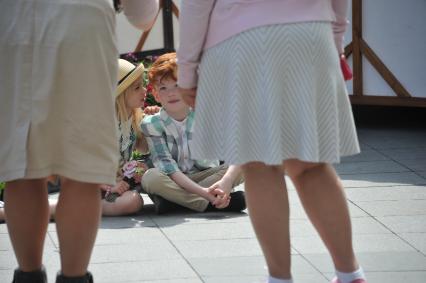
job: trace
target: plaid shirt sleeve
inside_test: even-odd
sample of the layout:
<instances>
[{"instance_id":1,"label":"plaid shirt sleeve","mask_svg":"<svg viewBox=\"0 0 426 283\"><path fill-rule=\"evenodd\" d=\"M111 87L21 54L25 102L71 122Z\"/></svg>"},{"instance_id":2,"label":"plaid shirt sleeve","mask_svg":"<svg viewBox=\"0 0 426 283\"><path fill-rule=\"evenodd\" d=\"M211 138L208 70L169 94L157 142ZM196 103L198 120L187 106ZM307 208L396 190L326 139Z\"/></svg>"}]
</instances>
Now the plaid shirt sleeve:
<instances>
[{"instance_id":1,"label":"plaid shirt sleeve","mask_svg":"<svg viewBox=\"0 0 426 283\"><path fill-rule=\"evenodd\" d=\"M166 136L164 126L159 116L159 115L145 117L141 125L141 129L146 139L150 149L151 153L151 158L154 166L164 173L169 175L180 170L175 160L173 159L167 144L165 137Z\"/></svg>"}]
</instances>

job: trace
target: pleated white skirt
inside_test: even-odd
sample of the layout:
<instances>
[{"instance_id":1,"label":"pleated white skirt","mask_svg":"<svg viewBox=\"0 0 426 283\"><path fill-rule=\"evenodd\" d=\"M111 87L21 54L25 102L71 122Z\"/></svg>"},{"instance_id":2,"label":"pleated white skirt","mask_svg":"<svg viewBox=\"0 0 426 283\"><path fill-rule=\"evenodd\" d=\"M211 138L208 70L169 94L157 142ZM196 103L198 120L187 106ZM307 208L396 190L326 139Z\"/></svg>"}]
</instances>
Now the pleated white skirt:
<instances>
[{"instance_id":1,"label":"pleated white skirt","mask_svg":"<svg viewBox=\"0 0 426 283\"><path fill-rule=\"evenodd\" d=\"M308 22L303 23L263 26L243 32L207 50L202 57L197 95L193 148L193 157L203 159L220 159L229 164L242 164L253 161L259 161L272 165L282 164L284 160L295 158L303 161L335 163L340 161L341 156L356 154L359 150L358 140L345 84L340 69L338 54L335 47L330 22Z\"/></svg>"}]
</instances>

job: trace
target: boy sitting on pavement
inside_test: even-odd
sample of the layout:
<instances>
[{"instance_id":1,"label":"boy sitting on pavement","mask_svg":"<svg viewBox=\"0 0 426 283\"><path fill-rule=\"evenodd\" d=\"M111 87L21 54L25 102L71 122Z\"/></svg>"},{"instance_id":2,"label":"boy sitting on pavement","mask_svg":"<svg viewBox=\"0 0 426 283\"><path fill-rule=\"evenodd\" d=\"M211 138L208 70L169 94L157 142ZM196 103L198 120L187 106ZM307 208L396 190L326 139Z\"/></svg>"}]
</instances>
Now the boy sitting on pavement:
<instances>
[{"instance_id":1,"label":"boy sitting on pavement","mask_svg":"<svg viewBox=\"0 0 426 283\"><path fill-rule=\"evenodd\" d=\"M194 117L194 112L183 100L178 91L177 82L177 76L176 53L169 53L161 56L153 63L148 74L149 81L152 86L154 98L162 104L162 109L155 115L145 117L141 125L142 130L150 148L152 161L155 167L146 171L142 179L142 188L150 195L153 200L156 212L161 214L172 210L177 204L198 212L213 211L229 211L240 212L246 208L244 195L242 191L232 192L234 187L243 182L240 166L219 166L219 161L194 160L191 156L191 145Z\"/></svg>"}]
</instances>

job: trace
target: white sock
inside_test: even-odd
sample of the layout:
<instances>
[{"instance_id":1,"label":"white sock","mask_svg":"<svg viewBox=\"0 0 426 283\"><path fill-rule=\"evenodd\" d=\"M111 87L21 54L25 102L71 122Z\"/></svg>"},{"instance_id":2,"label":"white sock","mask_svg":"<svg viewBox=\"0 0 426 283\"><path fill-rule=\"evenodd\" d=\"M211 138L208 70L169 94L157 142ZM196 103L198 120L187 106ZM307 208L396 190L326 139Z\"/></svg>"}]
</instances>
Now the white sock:
<instances>
[{"instance_id":1,"label":"white sock","mask_svg":"<svg viewBox=\"0 0 426 283\"><path fill-rule=\"evenodd\" d=\"M340 272L336 270L336 275L340 282L343 283L349 283L357 279L365 279L365 275L362 268L360 266L358 269L352 272L348 273Z\"/></svg>"},{"instance_id":2,"label":"white sock","mask_svg":"<svg viewBox=\"0 0 426 283\"><path fill-rule=\"evenodd\" d=\"M281 279L270 276L269 275L268 282L269 283L293 283L292 279Z\"/></svg>"}]
</instances>

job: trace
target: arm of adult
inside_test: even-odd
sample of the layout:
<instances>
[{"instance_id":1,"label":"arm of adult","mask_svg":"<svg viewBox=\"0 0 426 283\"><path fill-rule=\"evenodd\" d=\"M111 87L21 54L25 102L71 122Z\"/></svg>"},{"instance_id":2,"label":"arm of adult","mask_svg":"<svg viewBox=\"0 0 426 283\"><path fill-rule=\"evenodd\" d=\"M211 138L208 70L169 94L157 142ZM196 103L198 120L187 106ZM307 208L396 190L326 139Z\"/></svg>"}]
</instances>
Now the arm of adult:
<instances>
[{"instance_id":1,"label":"arm of adult","mask_svg":"<svg viewBox=\"0 0 426 283\"><path fill-rule=\"evenodd\" d=\"M198 78L197 71L207 32L211 13L215 2L215 0L186 0L181 2L181 13L179 21L179 48L177 52L178 75L178 84L181 89L192 89L196 87L198 82Z\"/></svg>"},{"instance_id":2,"label":"arm of adult","mask_svg":"<svg viewBox=\"0 0 426 283\"><path fill-rule=\"evenodd\" d=\"M348 6L349 5L348 0L332 0L332 6L335 16L336 20L333 23L333 28L334 38L337 50L338 50L339 54L343 54L344 52L343 40L345 31L348 24L347 16Z\"/></svg>"},{"instance_id":3,"label":"arm of adult","mask_svg":"<svg viewBox=\"0 0 426 283\"><path fill-rule=\"evenodd\" d=\"M158 12L159 8L159 0L121 0L122 5L123 7L123 11L126 17L131 24L137 28L143 30L147 30L151 27Z\"/></svg>"}]
</instances>

